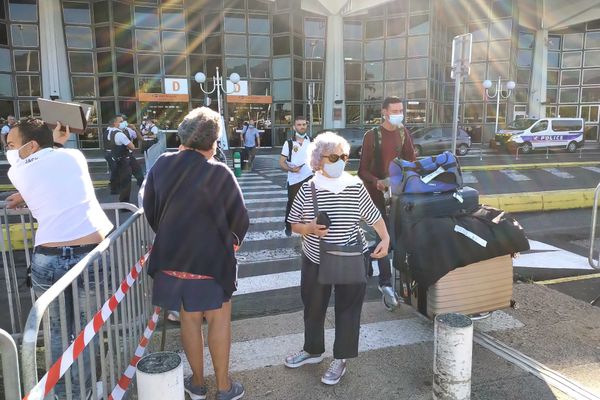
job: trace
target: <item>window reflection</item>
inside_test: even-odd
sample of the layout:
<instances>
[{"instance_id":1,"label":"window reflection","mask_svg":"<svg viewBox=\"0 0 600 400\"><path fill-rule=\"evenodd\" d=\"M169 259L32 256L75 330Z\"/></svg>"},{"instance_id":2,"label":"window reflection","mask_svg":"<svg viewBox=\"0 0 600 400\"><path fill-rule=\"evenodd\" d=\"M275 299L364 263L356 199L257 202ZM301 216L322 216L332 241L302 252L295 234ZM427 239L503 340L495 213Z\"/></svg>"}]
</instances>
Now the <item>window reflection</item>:
<instances>
[{"instance_id":1,"label":"window reflection","mask_svg":"<svg viewBox=\"0 0 600 400\"><path fill-rule=\"evenodd\" d=\"M136 27L151 28L159 28L159 22L158 9L153 7L135 7L135 23Z\"/></svg>"},{"instance_id":2,"label":"window reflection","mask_svg":"<svg viewBox=\"0 0 600 400\"><path fill-rule=\"evenodd\" d=\"M94 73L93 64L93 53L81 52L68 52L71 71L72 72Z\"/></svg>"},{"instance_id":3,"label":"window reflection","mask_svg":"<svg viewBox=\"0 0 600 400\"><path fill-rule=\"evenodd\" d=\"M270 60L266 59L252 59L249 61L250 67L250 77L255 78L271 78L270 64Z\"/></svg>"},{"instance_id":4,"label":"window reflection","mask_svg":"<svg viewBox=\"0 0 600 400\"><path fill-rule=\"evenodd\" d=\"M407 65L407 78L423 78L428 76L428 58L422 58L420 59L414 59L408 60Z\"/></svg>"},{"instance_id":5,"label":"window reflection","mask_svg":"<svg viewBox=\"0 0 600 400\"><path fill-rule=\"evenodd\" d=\"M12 84L11 75L5 74L0 74L0 96L7 97L12 97L13 95Z\"/></svg>"},{"instance_id":6,"label":"window reflection","mask_svg":"<svg viewBox=\"0 0 600 400\"><path fill-rule=\"evenodd\" d=\"M162 29L171 29L180 30L185 29L185 22L183 12L183 10L177 9L170 9L162 8Z\"/></svg>"},{"instance_id":7,"label":"window reflection","mask_svg":"<svg viewBox=\"0 0 600 400\"><path fill-rule=\"evenodd\" d=\"M225 58L226 75L228 76L232 73L237 73L243 78L248 76L247 70L246 59L244 58Z\"/></svg>"},{"instance_id":8,"label":"window reflection","mask_svg":"<svg viewBox=\"0 0 600 400\"><path fill-rule=\"evenodd\" d=\"M249 55L254 56L270 56L270 38L267 36L251 36L248 38L249 42Z\"/></svg>"},{"instance_id":9,"label":"window reflection","mask_svg":"<svg viewBox=\"0 0 600 400\"><path fill-rule=\"evenodd\" d=\"M13 46L24 47L39 47L38 27L34 25L13 24L11 27L11 33Z\"/></svg>"},{"instance_id":10,"label":"window reflection","mask_svg":"<svg viewBox=\"0 0 600 400\"><path fill-rule=\"evenodd\" d=\"M168 52L177 52L184 53L186 50L186 41L185 32L162 31L162 41L163 51Z\"/></svg>"},{"instance_id":11,"label":"window reflection","mask_svg":"<svg viewBox=\"0 0 600 400\"><path fill-rule=\"evenodd\" d=\"M406 38L392 38L386 40L386 58L398 58L406 56Z\"/></svg>"},{"instance_id":12,"label":"window reflection","mask_svg":"<svg viewBox=\"0 0 600 400\"><path fill-rule=\"evenodd\" d=\"M418 36L414 37L408 37L408 57L428 56L429 52L429 36Z\"/></svg>"},{"instance_id":13,"label":"window reflection","mask_svg":"<svg viewBox=\"0 0 600 400\"><path fill-rule=\"evenodd\" d=\"M63 4L63 15L65 24L91 24L91 18L89 4L64 1Z\"/></svg>"},{"instance_id":14,"label":"window reflection","mask_svg":"<svg viewBox=\"0 0 600 400\"><path fill-rule=\"evenodd\" d=\"M138 74L161 74L161 70L160 55L148 54L138 54L137 56Z\"/></svg>"},{"instance_id":15,"label":"window reflection","mask_svg":"<svg viewBox=\"0 0 600 400\"><path fill-rule=\"evenodd\" d=\"M248 32L255 34L270 34L270 28L269 19L267 16L255 15L250 15L248 21Z\"/></svg>"},{"instance_id":16,"label":"window reflection","mask_svg":"<svg viewBox=\"0 0 600 400\"><path fill-rule=\"evenodd\" d=\"M95 92L95 77L89 77L73 76L72 79L72 91L74 97L95 97L96 93Z\"/></svg>"},{"instance_id":17,"label":"window reflection","mask_svg":"<svg viewBox=\"0 0 600 400\"><path fill-rule=\"evenodd\" d=\"M273 100L291 100L291 83L288 79L284 81L273 81Z\"/></svg>"},{"instance_id":18,"label":"window reflection","mask_svg":"<svg viewBox=\"0 0 600 400\"><path fill-rule=\"evenodd\" d=\"M383 40L376 40L374 41L369 41L365 43L365 60L379 60L383 59L383 44L384 44Z\"/></svg>"},{"instance_id":19,"label":"window reflection","mask_svg":"<svg viewBox=\"0 0 600 400\"><path fill-rule=\"evenodd\" d=\"M289 58L280 58L276 59L273 59L273 79L287 78L291 78L291 62Z\"/></svg>"},{"instance_id":20,"label":"window reflection","mask_svg":"<svg viewBox=\"0 0 600 400\"><path fill-rule=\"evenodd\" d=\"M34 72L39 71L39 52L32 50L13 50L14 55L15 71ZM6 71L10 71L10 55L5 62L8 66L9 69Z\"/></svg>"},{"instance_id":21,"label":"window reflection","mask_svg":"<svg viewBox=\"0 0 600 400\"><path fill-rule=\"evenodd\" d=\"M37 0L9 0L9 13L11 21L19 21L34 22L38 20L37 11Z\"/></svg>"},{"instance_id":22,"label":"window reflection","mask_svg":"<svg viewBox=\"0 0 600 400\"><path fill-rule=\"evenodd\" d=\"M377 80L383 80L383 62L372 62L370 63L365 63L364 66L365 70L364 71L364 80L368 81Z\"/></svg>"},{"instance_id":23,"label":"window reflection","mask_svg":"<svg viewBox=\"0 0 600 400\"><path fill-rule=\"evenodd\" d=\"M226 14L224 17L224 31L230 33L246 33L246 20L244 14Z\"/></svg>"},{"instance_id":24,"label":"window reflection","mask_svg":"<svg viewBox=\"0 0 600 400\"><path fill-rule=\"evenodd\" d=\"M406 62L403 60L390 60L385 62L385 80L401 80L405 79L405 72Z\"/></svg>"},{"instance_id":25,"label":"window reflection","mask_svg":"<svg viewBox=\"0 0 600 400\"><path fill-rule=\"evenodd\" d=\"M429 33L429 15L418 15L414 16L411 16L409 22L409 34L412 35L425 34Z\"/></svg>"}]
</instances>

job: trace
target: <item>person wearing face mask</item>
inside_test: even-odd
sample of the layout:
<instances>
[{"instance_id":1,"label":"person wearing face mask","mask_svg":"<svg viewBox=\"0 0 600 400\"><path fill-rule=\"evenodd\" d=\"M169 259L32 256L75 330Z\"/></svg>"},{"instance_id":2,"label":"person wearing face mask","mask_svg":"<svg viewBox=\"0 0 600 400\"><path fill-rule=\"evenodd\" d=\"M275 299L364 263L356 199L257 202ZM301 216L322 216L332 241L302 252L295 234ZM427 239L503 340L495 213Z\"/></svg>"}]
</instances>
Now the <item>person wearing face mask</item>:
<instances>
[{"instance_id":1,"label":"person wearing face mask","mask_svg":"<svg viewBox=\"0 0 600 400\"><path fill-rule=\"evenodd\" d=\"M7 118L6 123L2 128L0 132L0 136L2 141L2 145L5 150L7 147L7 143L6 138L11 128L15 125L16 121L16 118L12 115L8 115Z\"/></svg>"},{"instance_id":2,"label":"person wearing face mask","mask_svg":"<svg viewBox=\"0 0 600 400\"><path fill-rule=\"evenodd\" d=\"M288 199L286 207L286 212L285 233L288 237L292 235L291 225L287 220L292 204L297 193L301 186L313 176L313 172L308 163L308 150L311 140L307 133L307 122L305 117L297 115L294 121L293 137L287 140L282 149L279 161L279 165L283 170L288 172L287 181L287 189Z\"/></svg>"},{"instance_id":3,"label":"person wearing face mask","mask_svg":"<svg viewBox=\"0 0 600 400\"><path fill-rule=\"evenodd\" d=\"M384 218L388 227L384 195L388 188L386 181L388 177L388 168L391 161L398 157L411 161L416 161L413 143L410 133L404 125L404 112L403 101L398 97L387 97L382 104L383 124L366 132L364 136L358 172L358 176L362 179L374 203ZM378 260L379 276L379 289L385 297L386 303L393 307L397 306L398 302L391 284L391 264L388 256Z\"/></svg>"},{"instance_id":4,"label":"person wearing face mask","mask_svg":"<svg viewBox=\"0 0 600 400\"><path fill-rule=\"evenodd\" d=\"M321 382L328 385L336 385L346 372L346 359L358 357L360 318L367 283L335 285L319 284L318 275L320 260L320 241L345 246L357 245L357 234L362 238L364 254L369 251L359 222L364 221L375 229L381 240L371 256L378 259L387 255L390 240L384 221L360 179L344 171L350 148L348 142L342 137L332 132L324 132L317 137L309 149L309 163L315 174L311 180L303 184L294 200L288 219L294 232L302 235L301 296L304 307L304 344L303 349L287 357L284 362L287 368L297 368L305 364L314 364L322 362L325 349L324 332L325 316L333 286L335 299L335 339L333 349L334 359L321 378ZM329 218L329 226L318 225L312 195L312 187L314 183L319 213L326 213Z\"/></svg>"},{"instance_id":5,"label":"person wearing face mask","mask_svg":"<svg viewBox=\"0 0 600 400\"><path fill-rule=\"evenodd\" d=\"M69 130L63 133L59 122L53 133L45 122L39 119L25 118L14 125L7 135L7 159L11 166L7 176L18 191L6 198L7 208L17 208L26 205L38 223L31 262L31 281L34 293L38 298L91 251L109 234L113 227L97 200L85 157L79 150L59 148L68 140ZM71 290L65 291L64 302L67 343L75 338L75 319L78 314L83 327L87 322L84 309L96 310L96 299L93 294L95 282L102 283L103 270L96 277L92 267L89 272L90 293L84 291L83 275L73 283L79 287L77 298ZM59 302L53 300L48 309L49 316L50 358L53 363L64 352ZM71 377L73 399L80 399L80 386L84 385L91 396L91 371L86 368L84 375L85 382L81 382L77 368L71 368L69 372ZM60 379L54 390L57 399L67 398L65 379ZM84 365L90 365L90 345L83 354Z\"/></svg>"},{"instance_id":6,"label":"person wearing face mask","mask_svg":"<svg viewBox=\"0 0 600 400\"><path fill-rule=\"evenodd\" d=\"M117 115L110 121L110 125L105 132L105 144L110 150L111 167L110 182L111 194L119 194L119 202L129 202L131 187L131 177L132 171L130 163L130 151L134 150L135 146L124 132L128 125L121 115Z\"/></svg>"},{"instance_id":7,"label":"person wearing face mask","mask_svg":"<svg viewBox=\"0 0 600 400\"><path fill-rule=\"evenodd\" d=\"M245 155L248 163L247 168L250 172L253 168L253 165L257 150L260 146L260 134L259 130L255 127L255 122L252 118L244 127L242 131L240 139L244 147Z\"/></svg>"}]
</instances>

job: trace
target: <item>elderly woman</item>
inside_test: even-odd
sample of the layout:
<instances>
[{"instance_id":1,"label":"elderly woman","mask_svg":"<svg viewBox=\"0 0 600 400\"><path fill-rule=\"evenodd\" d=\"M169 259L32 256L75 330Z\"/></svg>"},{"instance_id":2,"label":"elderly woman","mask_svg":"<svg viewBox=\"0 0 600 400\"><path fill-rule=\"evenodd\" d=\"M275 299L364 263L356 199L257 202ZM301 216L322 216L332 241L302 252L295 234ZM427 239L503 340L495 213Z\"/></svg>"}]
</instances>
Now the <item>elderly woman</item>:
<instances>
[{"instance_id":1,"label":"elderly woman","mask_svg":"<svg viewBox=\"0 0 600 400\"><path fill-rule=\"evenodd\" d=\"M236 261L233 246L239 246L248 229L249 220L240 189L234 176L227 166L213 159L221 124L219 114L206 107L192 110L178 127L178 134L181 144L178 152L165 154L159 158L148 174L143 201L145 214L156 235L149 260L148 273L154 278L153 304L171 310L180 310L182 343L193 373L185 382L185 390L193 400L206 399L207 387L204 380L203 356L204 342L202 330L203 318L208 322L208 345L215 370L218 400L241 399L244 394L243 385L229 379L229 355L231 344L231 297L236 288Z\"/></svg>"},{"instance_id":2,"label":"elderly woman","mask_svg":"<svg viewBox=\"0 0 600 400\"><path fill-rule=\"evenodd\" d=\"M301 295L304 307L305 340L303 349L285 358L285 365L290 368L296 368L306 364L320 363L323 359L324 345L324 321L333 285L319 284L318 277L320 258L320 241L341 245L357 245L357 231L364 242L363 253L367 252L366 242L359 225L361 219L373 227L382 240L370 257L379 258L387 255L389 244L389 238L383 219L372 201L361 180L343 171L351 148L346 140L332 132L325 132L317 137L309 150L309 160L311 168L316 172L313 179L303 185L293 203L288 220L292 227L292 231L301 234L303 238L303 249L301 273ZM329 385L337 384L346 371L346 359L357 357L362 304L365 294L366 283L335 285L335 339L333 351L334 359L330 366L321 378L322 382ZM319 212L326 212L330 220L330 226L318 225L313 204L311 183L315 186Z\"/></svg>"}]
</instances>

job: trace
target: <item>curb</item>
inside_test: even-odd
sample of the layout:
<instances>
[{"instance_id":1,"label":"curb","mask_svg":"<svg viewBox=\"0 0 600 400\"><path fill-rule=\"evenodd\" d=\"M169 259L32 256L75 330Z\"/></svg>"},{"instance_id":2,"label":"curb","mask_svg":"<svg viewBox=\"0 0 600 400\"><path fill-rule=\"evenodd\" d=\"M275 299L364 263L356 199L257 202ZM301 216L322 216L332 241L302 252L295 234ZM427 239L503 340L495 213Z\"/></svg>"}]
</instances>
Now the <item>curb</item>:
<instances>
[{"instance_id":1,"label":"curb","mask_svg":"<svg viewBox=\"0 0 600 400\"><path fill-rule=\"evenodd\" d=\"M495 165L469 166L461 166L461 171L487 171L510 170L535 169L548 168L557 168L574 167L589 166L600 165L600 161L583 161L581 162L562 162L540 163L517 164Z\"/></svg>"},{"instance_id":2,"label":"curb","mask_svg":"<svg viewBox=\"0 0 600 400\"><path fill-rule=\"evenodd\" d=\"M480 203L514 213L525 212L534 212L586 208L591 208L593 205L595 188L589 189L563 190L539 192L529 192L488 195L480 195Z\"/></svg>"}]
</instances>

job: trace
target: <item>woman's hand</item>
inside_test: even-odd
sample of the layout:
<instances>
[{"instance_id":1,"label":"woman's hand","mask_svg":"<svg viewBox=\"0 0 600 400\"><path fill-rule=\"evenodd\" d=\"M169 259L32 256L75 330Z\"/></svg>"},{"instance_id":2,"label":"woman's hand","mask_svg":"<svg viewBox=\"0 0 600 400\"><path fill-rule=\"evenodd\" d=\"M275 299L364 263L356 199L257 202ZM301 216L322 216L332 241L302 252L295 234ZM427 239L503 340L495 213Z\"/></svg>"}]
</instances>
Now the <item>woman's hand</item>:
<instances>
[{"instance_id":1,"label":"woman's hand","mask_svg":"<svg viewBox=\"0 0 600 400\"><path fill-rule=\"evenodd\" d=\"M389 245L390 245L389 236L385 239L381 240L381 242L377 245L375 249L371 254L371 258L378 259L382 258L388 255Z\"/></svg>"},{"instance_id":2,"label":"woman's hand","mask_svg":"<svg viewBox=\"0 0 600 400\"><path fill-rule=\"evenodd\" d=\"M324 237L328 232L327 226L323 225L317 224L317 219L316 218L305 224L302 223L292 224L292 231L301 235L307 235L311 234L315 235L319 237Z\"/></svg>"}]
</instances>

